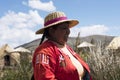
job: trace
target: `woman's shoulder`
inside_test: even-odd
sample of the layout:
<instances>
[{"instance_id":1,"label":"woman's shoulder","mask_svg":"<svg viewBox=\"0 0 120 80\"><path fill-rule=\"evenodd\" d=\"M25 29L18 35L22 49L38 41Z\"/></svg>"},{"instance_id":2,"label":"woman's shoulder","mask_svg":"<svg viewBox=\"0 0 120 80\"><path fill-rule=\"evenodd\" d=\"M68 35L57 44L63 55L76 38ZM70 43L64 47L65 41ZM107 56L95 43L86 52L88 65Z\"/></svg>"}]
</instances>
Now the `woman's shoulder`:
<instances>
[{"instance_id":1,"label":"woman's shoulder","mask_svg":"<svg viewBox=\"0 0 120 80\"><path fill-rule=\"evenodd\" d=\"M38 53L53 54L52 53L54 52L55 54L56 49L57 49L55 45L51 42L48 40L46 40L46 41L42 43L42 44L37 47L35 51Z\"/></svg>"}]
</instances>

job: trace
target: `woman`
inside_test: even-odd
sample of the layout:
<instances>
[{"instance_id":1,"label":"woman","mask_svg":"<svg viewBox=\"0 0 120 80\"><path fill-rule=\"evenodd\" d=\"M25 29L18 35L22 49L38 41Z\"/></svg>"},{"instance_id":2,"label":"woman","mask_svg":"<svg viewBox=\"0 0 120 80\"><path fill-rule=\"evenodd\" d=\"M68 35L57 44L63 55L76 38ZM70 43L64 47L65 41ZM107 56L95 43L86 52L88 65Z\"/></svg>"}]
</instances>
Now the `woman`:
<instances>
[{"instance_id":1,"label":"woman","mask_svg":"<svg viewBox=\"0 0 120 80\"><path fill-rule=\"evenodd\" d=\"M67 19L67 18L63 12L56 11L56 12L51 13L46 16L44 23L44 28L41 29L36 32L36 34L43 34L40 44L36 50L35 51L33 56L33 60L34 78L36 80L92 80L90 75L90 71L88 66L66 43L68 39L68 37L70 33L70 28L78 24L79 22L77 20L73 20ZM48 39L44 41L44 38L46 38Z\"/></svg>"}]
</instances>

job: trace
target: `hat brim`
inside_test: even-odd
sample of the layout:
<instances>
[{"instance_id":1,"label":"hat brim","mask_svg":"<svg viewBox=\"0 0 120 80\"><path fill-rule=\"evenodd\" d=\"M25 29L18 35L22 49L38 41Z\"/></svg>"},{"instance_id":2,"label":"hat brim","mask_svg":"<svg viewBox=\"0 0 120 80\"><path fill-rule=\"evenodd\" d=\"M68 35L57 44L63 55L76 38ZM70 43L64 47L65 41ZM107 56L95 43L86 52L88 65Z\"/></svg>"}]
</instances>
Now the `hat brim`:
<instances>
[{"instance_id":1,"label":"hat brim","mask_svg":"<svg viewBox=\"0 0 120 80\"><path fill-rule=\"evenodd\" d=\"M43 34L45 29L50 27L54 25L56 25L60 23L67 22L69 22L69 28L73 27L79 23L79 21L77 20L61 20L63 21L59 21L51 24L47 26L44 26L44 28L42 28L37 31L36 30L36 34Z\"/></svg>"}]
</instances>

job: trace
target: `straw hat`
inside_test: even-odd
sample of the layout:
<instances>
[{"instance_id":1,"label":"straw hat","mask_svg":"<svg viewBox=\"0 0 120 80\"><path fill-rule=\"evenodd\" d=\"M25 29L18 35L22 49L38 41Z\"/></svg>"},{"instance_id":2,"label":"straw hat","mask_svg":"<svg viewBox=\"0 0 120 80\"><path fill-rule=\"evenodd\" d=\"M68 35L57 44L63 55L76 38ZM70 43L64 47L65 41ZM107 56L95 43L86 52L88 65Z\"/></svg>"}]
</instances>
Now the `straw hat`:
<instances>
[{"instance_id":1,"label":"straw hat","mask_svg":"<svg viewBox=\"0 0 120 80\"><path fill-rule=\"evenodd\" d=\"M78 24L80 22L77 20L69 19L68 20L66 16L63 12L57 11L52 13L51 13L46 16L44 22L44 28L42 28L37 31L36 30L36 34L43 34L45 28L52 27L53 25L57 25L57 24L65 22L69 22L69 28L70 28Z\"/></svg>"}]
</instances>

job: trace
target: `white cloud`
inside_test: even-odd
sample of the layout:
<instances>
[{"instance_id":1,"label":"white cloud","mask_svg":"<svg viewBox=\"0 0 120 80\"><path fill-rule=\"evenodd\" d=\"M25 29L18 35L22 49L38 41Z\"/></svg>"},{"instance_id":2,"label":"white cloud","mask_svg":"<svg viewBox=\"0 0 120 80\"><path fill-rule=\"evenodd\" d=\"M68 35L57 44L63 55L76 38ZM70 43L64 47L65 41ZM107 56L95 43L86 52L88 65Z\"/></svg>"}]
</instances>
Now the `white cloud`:
<instances>
[{"instance_id":1,"label":"white cloud","mask_svg":"<svg viewBox=\"0 0 120 80\"><path fill-rule=\"evenodd\" d=\"M35 31L33 31L38 25L42 25L43 23L43 18L40 16L39 15L37 11L33 11L31 10L27 13L21 13L23 12L16 13L13 11L8 11L8 13L6 13L6 15L0 18L0 26L1 24L0 28L1 32L0 30L0 42L1 40L0 46L7 43L12 46L15 47L17 46L25 43L36 39L37 38L39 37L35 35ZM71 30L71 32L70 36L77 36L80 31L80 36L86 36L96 34L106 34L108 30L108 27L107 27L103 25L92 25L90 26L83 26L79 28L80 27L73 27Z\"/></svg>"},{"instance_id":2,"label":"white cloud","mask_svg":"<svg viewBox=\"0 0 120 80\"><path fill-rule=\"evenodd\" d=\"M19 12L17 13L13 11L8 11L4 16L0 17L0 26L1 24L0 28L1 32L0 30L0 46L4 44L9 44L11 46L15 47L17 46L33 40L41 36L36 36L35 33L36 32L32 30L35 30L37 26L43 25L43 21L44 21L42 17L38 14L38 11L33 11L31 10L27 13ZM54 6L52 1L51 1L44 3L43 3L39 0L28 0L28 3L24 2L23 3L23 4L28 6L34 9L36 9L46 11L52 11L56 10L56 7Z\"/></svg>"},{"instance_id":3,"label":"white cloud","mask_svg":"<svg viewBox=\"0 0 120 80\"><path fill-rule=\"evenodd\" d=\"M43 20L39 15L37 11L30 11L27 13L21 13L23 12L16 13L13 11L9 11L6 15L0 18L0 26L1 24L0 28L1 32L0 30L0 43L1 41L0 45L7 44L5 43L9 44L14 47L19 45L30 41L35 39L36 38L38 37L35 35L35 31L32 31L32 28L33 30L36 26L41 25L43 24Z\"/></svg>"},{"instance_id":4,"label":"white cloud","mask_svg":"<svg viewBox=\"0 0 120 80\"><path fill-rule=\"evenodd\" d=\"M27 5L32 8L35 9L46 11L49 11L47 12L52 11L56 10L56 7L54 6L52 1L46 2L44 2L44 3L39 0L28 0L28 4L24 2L22 3L25 5Z\"/></svg>"},{"instance_id":5,"label":"white cloud","mask_svg":"<svg viewBox=\"0 0 120 80\"><path fill-rule=\"evenodd\" d=\"M97 35L106 35L107 31L109 30L107 26L103 25L91 25L89 26L83 26L79 28L78 27L74 27L71 29L71 33L70 36L77 36L80 31L80 36L84 36L93 35L99 34Z\"/></svg>"},{"instance_id":6,"label":"white cloud","mask_svg":"<svg viewBox=\"0 0 120 80\"><path fill-rule=\"evenodd\" d=\"M10 27L11 25L11 27L22 28L30 28L34 27L38 24L43 24L43 20L39 15L37 11L29 11L29 13L28 14L20 12L18 13L13 12L15 11L8 11L8 13L0 19L0 23L3 25L5 25Z\"/></svg>"},{"instance_id":7,"label":"white cloud","mask_svg":"<svg viewBox=\"0 0 120 80\"><path fill-rule=\"evenodd\" d=\"M109 27L108 35L115 36L120 36L120 26L113 26Z\"/></svg>"}]
</instances>

